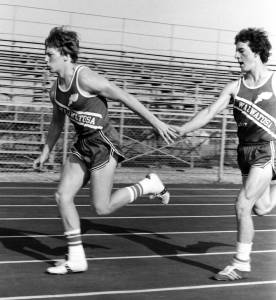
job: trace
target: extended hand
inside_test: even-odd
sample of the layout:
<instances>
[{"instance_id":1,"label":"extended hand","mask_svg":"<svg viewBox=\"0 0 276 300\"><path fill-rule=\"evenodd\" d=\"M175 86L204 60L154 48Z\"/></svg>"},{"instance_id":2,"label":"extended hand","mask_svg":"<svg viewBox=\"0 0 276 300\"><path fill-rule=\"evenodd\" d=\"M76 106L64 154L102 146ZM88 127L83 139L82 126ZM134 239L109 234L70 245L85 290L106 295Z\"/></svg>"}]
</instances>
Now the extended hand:
<instances>
[{"instance_id":1,"label":"extended hand","mask_svg":"<svg viewBox=\"0 0 276 300\"><path fill-rule=\"evenodd\" d=\"M176 139L180 136L176 133L178 132L171 126L165 123L160 121L160 123L157 129L160 135L165 141L168 144L173 143L175 139Z\"/></svg>"},{"instance_id":2,"label":"extended hand","mask_svg":"<svg viewBox=\"0 0 276 300\"><path fill-rule=\"evenodd\" d=\"M37 171L42 171L42 169L46 160L48 159L43 157L44 156L39 156L38 158L34 160L33 165L33 169Z\"/></svg>"},{"instance_id":3,"label":"extended hand","mask_svg":"<svg viewBox=\"0 0 276 300\"><path fill-rule=\"evenodd\" d=\"M171 126L178 136L183 136L185 133L183 126L171 125Z\"/></svg>"}]
</instances>

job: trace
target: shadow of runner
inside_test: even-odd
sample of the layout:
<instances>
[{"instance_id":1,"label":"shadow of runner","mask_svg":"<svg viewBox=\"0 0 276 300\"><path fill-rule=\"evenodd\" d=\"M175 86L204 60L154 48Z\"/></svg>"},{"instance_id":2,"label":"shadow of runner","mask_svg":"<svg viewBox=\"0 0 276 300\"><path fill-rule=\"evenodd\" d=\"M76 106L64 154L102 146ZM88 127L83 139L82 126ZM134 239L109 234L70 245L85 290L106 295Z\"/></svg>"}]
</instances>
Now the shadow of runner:
<instances>
[{"instance_id":1,"label":"shadow of runner","mask_svg":"<svg viewBox=\"0 0 276 300\"><path fill-rule=\"evenodd\" d=\"M179 252L194 253L206 253L211 248L221 246L232 246L232 245L216 242L205 242L199 241L195 244L184 246L177 245L166 242L168 241L163 241L170 239L165 235L157 234L153 232L148 231L146 232L152 234L151 237L143 235L136 235L135 232L142 232L137 229L106 225L92 222L83 218L81 221L82 227L82 232L84 233L91 229L99 231L110 234L121 233L120 237L145 246L158 255L162 256L168 259L198 267L216 273L220 270L209 265L193 260L189 259L179 256Z\"/></svg>"},{"instance_id":2,"label":"shadow of runner","mask_svg":"<svg viewBox=\"0 0 276 300\"><path fill-rule=\"evenodd\" d=\"M51 261L59 257L63 257L67 252L66 240L63 236L59 236L53 237L59 240L64 240L64 246L56 247L51 247L49 242L49 246L41 241L44 237L33 237L30 235L41 235L41 233L32 231L23 231L16 229L0 228L0 243L6 248L32 258L36 260L52 260L47 263L51 263ZM89 244L90 247L97 248L107 248L97 245L93 245ZM88 247L88 245L84 244L84 247Z\"/></svg>"}]
</instances>

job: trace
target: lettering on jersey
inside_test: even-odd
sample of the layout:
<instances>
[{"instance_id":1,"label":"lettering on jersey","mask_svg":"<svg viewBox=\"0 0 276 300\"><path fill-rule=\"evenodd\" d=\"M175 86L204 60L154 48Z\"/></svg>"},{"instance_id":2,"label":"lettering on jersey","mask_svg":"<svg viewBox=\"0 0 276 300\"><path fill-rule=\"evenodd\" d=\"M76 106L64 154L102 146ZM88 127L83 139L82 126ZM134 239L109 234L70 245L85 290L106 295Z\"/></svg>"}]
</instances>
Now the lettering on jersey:
<instances>
[{"instance_id":1,"label":"lettering on jersey","mask_svg":"<svg viewBox=\"0 0 276 300\"><path fill-rule=\"evenodd\" d=\"M70 95L69 99L68 106L70 106L75 102L78 100L78 95L79 97L78 93L77 93Z\"/></svg>"},{"instance_id":2,"label":"lettering on jersey","mask_svg":"<svg viewBox=\"0 0 276 300\"><path fill-rule=\"evenodd\" d=\"M58 106L59 110L60 110L69 117L71 121L83 126L90 127L96 129L102 129L102 126L98 126L97 123L98 120L102 118L102 115L98 113L85 112L79 111L75 111L70 109L62 104L56 100L55 101Z\"/></svg>"},{"instance_id":3,"label":"lettering on jersey","mask_svg":"<svg viewBox=\"0 0 276 300\"><path fill-rule=\"evenodd\" d=\"M264 125L265 127L270 128L272 124L272 121L270 120L259 111L258 111L253 107L251 107L251 109L249 113L254 119Z\"/></svg>"},{"instance_id":4,"label":"lettering on jersey","mask_svg":"<svg viewBox=\"0 0 276 300\"><path fill-rule=\"evenodd\" d=\"M251 105L248 104L240 101L238 103L239 108L243 111L249 113L251 109Z\"/></svg>"},{"instance_id":5,"label":"lettering on jersey","mask_svg":"<svg viewBox=\"0 0 276 300\"><path fill-rule=\"evenodd\" d=\"M256 104L264 100L268 100L274 95L270 92L262 92L262 93L258 95L254 103Z\"/></svg>"},{"instance_id":6,"label":"lettering on jersey","mask_svg":"<svg viewBox=\"0 0 276 300\"><path fill-rule=\"evenodd\" d=\"M263 113L261 109L257 106L254 107L254 106L249 103L244 103L246 102L239 101L238 103L238 107L237 107L241 112L252 120L255 121L256 124L261 124L267 128L269 129L273 124L273 121Z\"/></svg>"}]
</instances>

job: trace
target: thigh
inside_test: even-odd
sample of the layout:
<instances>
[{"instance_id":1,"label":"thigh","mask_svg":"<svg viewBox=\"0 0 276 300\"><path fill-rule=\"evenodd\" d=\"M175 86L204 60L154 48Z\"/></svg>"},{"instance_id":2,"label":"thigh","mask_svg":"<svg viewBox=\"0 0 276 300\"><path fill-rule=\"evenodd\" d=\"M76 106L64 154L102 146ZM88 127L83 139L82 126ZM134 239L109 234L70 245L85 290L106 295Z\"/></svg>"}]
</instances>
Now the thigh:
<instances>
[{"instance_id":1,"label":"thigh","mask_svg":"<svg viewBox=\"0 0 276 300\"><path fill-rule=\"evenodd\" d=\"M83 185L86 182L88 174L88 171L85 165L82 160L79 159L79 158L72 154L70 154L67 159L63 168L61 175L61 179L58 188L58 192L61 194L69 196L74 196Z\"/></svg>"},{"instance_id":2,"label":"thigh","mask_svg":"<svg viewBox=\"0 0 276 300\"><path fill-rule=\"evenodd\" d=\"M255 166L251 167L248 176L244 181L243 184L243 188L246 198L246 199L251 200L250 201L253 206L255 202L266 194L269 190L269 188L272 176L273 170L271 164L267 164L265 167L261 167Z\"/></svg>"},{"instance_id":3,"label":"thigh","mask_svg":"<svg viewBox=\"0 0 276 300\"><path fill-rule=\"evenodd\" d=\"M114 175L116 168L117 164L117 160L112 156L111 156L109 161L103 168L96 170L92 171L90 176L91 194L91 199L95 206L98 202L99 203L103 204L109 202L112 189L113 185Z\"/></svg>"}]
</instances>

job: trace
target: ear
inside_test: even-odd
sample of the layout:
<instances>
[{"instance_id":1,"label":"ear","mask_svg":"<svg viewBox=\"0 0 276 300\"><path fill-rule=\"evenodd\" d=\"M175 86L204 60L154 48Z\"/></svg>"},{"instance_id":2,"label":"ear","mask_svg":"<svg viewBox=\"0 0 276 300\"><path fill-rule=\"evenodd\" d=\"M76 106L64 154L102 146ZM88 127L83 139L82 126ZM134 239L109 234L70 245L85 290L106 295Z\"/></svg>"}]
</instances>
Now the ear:
<instances>
[{"instance_id":1,"label":"ear","mask_svg":"<svg viewBox=\"0 0 276 300\"><path fill-rule=\"evenodd\" d=\"M64 61L66 61L71 62L72 60L69 54L65 55L64 56Z\"/></svg>"}]
</instances>

